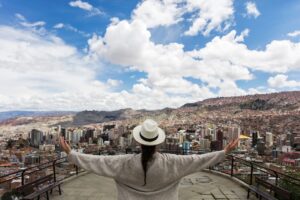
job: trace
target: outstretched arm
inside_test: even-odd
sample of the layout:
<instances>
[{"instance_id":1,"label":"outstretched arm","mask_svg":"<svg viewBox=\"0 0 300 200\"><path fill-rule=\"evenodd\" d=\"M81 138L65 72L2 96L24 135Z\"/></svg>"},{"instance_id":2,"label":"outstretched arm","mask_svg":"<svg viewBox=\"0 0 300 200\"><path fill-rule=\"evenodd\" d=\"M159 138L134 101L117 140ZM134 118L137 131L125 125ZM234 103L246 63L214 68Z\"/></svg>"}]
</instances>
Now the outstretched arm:
<instances>
[{"instance_id":1,"label":"outstretched arm","mask_svg":"<svg viewBox=\"0 0 300 200\"><path fill-rule=\"evenodd\" d=\"M212 166L220 162L224 159L226 154L231 152L236 146L238 142L238 138L230 143L221 151L217 151L204 154L200 155L184 155L178 156L174 155L170 155L168 156L173 157L172 160L174 159L174 165L176 169L175 168L175 173L178 173L179 177L181 177L200 171L205 168Z\"/></svg>"},{"instance_id":2,"label":"outstretched arm","mask_svg":"<svg viewBox=\"0 0 300 200\"><path fill-rule=\"evenodd\" d=\"M88 171L90 171L97 174L101 176L107 176L105 177L115 178L120 170L122 166L122 160L127 158L129 156L127 155L106 156L92 155L79 153L72 150L70 146L65 142L64 138L60 137L60 143L62 148L68 155L68 160L78 166Z\"/></svg>"}]
</instances>

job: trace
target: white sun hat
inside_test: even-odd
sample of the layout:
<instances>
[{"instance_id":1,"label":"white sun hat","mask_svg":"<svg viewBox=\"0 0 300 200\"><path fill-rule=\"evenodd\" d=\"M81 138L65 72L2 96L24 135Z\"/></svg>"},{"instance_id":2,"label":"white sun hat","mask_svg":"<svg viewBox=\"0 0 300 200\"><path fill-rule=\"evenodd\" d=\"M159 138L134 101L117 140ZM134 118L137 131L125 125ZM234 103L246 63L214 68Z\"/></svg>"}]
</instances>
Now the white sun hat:
<instances>
[{"instance_id":1,"label":"white sun hat","mask_svg":"<svg viewBox=\"0 0 300 200\"><path fill-rule=\"evenodd\" d=\"M152 146L160 144L165 141L165 135L164 131L160 128L159 128L157 123L154 120L150 119L146 119L141 125L137 126L133 129L133 136L136 141L141 144L148 146Z\"/></svg>"}]
</instances>

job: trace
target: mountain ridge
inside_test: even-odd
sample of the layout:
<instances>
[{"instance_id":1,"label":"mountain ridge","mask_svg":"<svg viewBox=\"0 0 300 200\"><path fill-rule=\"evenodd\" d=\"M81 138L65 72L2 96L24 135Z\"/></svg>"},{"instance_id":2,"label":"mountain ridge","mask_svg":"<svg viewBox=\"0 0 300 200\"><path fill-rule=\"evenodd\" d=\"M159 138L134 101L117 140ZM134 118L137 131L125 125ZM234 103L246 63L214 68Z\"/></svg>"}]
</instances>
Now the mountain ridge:
<instances>
[{"instance_id":1,"label":"mountain ridge","mask_svg":"<svg viewBox=\"0 0 300 200\"><path fill-rule=\"evenodd\" d=\"M15 118L20 117L31 117L48 116L55 116L66 115L71 114L76 112L72 111L28 111L16 110L14 111L6 111L0 112L0 122L1 122Z\"/></svg>"},{"instance_id":2,"label":"mountain ridge","mask_svg":"<svg viewBox=\"0 0 300 200\"><path fill-rule=\"evenodd\" d=\"M283 111L286 112L296 113L300 112L300 91L291 91L285 92L250 95L241 96L212 98L192 103L188 103L176 108L167 108L156 110L151 110L143 109L135 110L131 108L127 108L111 111L100 111L94 110L90 111L88 110L77 112L71 112L74 120L60 123L65 126L80 126L90 124L111 122L111 121L134 120L138 122L148 117L160 120L178 120L187 114L192 118L198 118L200 119L205 118L208 113L217 116L230 116L232 119L237 117L244 118L249 114L254 115L260 114L263 115L270 115L271 112L279 113ZM56 112L37 113L38 117L48 113L48 116ZM64 113L57 110L56 116ZM67 112L64 114L70 114Z\"/></svg>"}]
</instances>

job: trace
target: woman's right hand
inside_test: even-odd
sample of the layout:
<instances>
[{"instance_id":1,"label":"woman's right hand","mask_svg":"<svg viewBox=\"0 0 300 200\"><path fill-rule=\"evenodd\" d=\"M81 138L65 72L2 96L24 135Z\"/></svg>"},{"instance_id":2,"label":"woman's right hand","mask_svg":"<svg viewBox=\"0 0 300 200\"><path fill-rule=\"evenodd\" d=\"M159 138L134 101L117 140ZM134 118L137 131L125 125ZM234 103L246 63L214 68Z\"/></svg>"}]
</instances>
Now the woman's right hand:
<instances>
[{"instance_id":1,"label":"woman's right hand","mask_svg":"<svg viewBox=\"0 0 300 200\"><path fill-rule=\"evenodd\" d=\"M71 148L64 139L64 137L60 136L60 145L64 151L68 154L71 152Z\"/></svg>"}]
</instances>

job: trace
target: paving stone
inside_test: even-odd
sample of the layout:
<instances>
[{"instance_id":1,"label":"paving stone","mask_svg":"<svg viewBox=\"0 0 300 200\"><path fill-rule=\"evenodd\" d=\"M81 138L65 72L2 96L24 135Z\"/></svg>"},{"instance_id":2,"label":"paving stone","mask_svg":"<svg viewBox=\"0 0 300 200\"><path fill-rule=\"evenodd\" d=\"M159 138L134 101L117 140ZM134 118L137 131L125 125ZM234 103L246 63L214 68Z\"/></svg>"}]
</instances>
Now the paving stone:
<instances>
[{"instance_id":1,"label":"paving stone","mask_svg":"<svg viewBox=\"0 0 300 200\"><path fill-rule=\"evenodd\" d=\"M222 194L213 194L212 196L217 199L226 199L226 197Z\"/></svg>"},{"instance_id":2,"label":"paving stone","mask_svg":"<svg viewBox=\"0 0 300 200\"><path fill-rule=\"evenodd\" d=\"M233 192L233 191L225 189L221 189L222 193L226 195L236 194Z\"/></svg>"},{"instance_id":3,"label":"paving stone","mask_svg":"<svg viewBox=\"0 0 300 200\"><path fill-rule=\"evenodd\" d=\"M215 198L213 196L209 195L199 195L195 197L189 200L215 200Z\"/></svg>"},{"instance_id":4,"label":"paving stone","mask_svg":"<svg viewBox=\"0 0 300 200\"><path fill-rule=\"evenodd\" d=\"M227 198L232 199L238 199L240 198L236 195L227 195L229 194L225 195Z\"/></svg>"}]
</instances>

